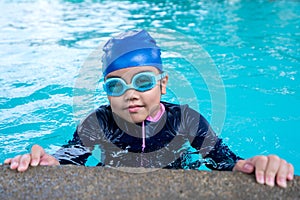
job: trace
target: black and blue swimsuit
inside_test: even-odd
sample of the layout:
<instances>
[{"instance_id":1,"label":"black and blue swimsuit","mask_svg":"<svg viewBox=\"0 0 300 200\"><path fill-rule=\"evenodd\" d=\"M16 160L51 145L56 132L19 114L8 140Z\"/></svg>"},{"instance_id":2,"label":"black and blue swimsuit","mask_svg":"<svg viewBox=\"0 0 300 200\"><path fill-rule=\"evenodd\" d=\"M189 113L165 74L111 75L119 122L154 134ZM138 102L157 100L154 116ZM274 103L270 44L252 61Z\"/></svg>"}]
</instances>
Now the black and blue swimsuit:
<instances>
[{"instance_id":1,"label":"black and blue swimsuit","mask_svg":"<svg viewBox=\"0 0 300 200\"><path fill-rule=\"evenodd\" d=\"M178 169L198 169L203 163L209 168L215 170L232 170L236 162L242 158L235 155L222 141L214 132L204 117L187 105L180 105L163 102L160 102L165 106L165 111L159 120L155 122L145 120L143 126L141 122L136 124L127 121L121 118L112 112L110 105L103 105L86 117L78 126L71 140L53 155L59 160L60 164L66 164L85 165L90 156L96 157L98 166L125 167L136 167ZM200 157L192 162L188 159L194 154ZM95 148L100 148L100 153L96 155L92 154ZM145 147L142 147L143 141L142 134L143 130L145 134Z\"/></svg>"}]
</instances>

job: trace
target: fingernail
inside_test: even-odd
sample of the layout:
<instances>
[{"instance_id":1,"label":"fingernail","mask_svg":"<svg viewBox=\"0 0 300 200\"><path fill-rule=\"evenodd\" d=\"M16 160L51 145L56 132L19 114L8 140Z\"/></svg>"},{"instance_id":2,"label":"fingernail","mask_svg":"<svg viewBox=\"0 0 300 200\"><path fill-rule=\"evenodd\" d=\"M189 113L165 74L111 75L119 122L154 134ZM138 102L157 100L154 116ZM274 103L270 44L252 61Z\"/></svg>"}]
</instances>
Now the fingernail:
<instances>
[{"instance_id":1,"label":"fingernail","mask_svg":"<svg viewBox=\"0 0 300 200\"><path fill-rule=\"evenodd\" d=\"M20 165L17 170L20 172L26 171L25 170L25 166L24 165Z\"/></svg>"},{"instance_id":2,"label":"fingernail","mask_svg":"<svg viewBox=\"0 0 300 200\"><path fill-rule=\"evenodd\" d=\"M16 162L12 162L10 166L11 169L15 169L18 165L18 163Z\"/></svg>"},{"instance_id":3,"label":"fingernail","mask_svg":"<svg viewBox=\"0 0 300 200\"><path fill-rule=\"evenodd\" d=\"M282 178L280 178L279 181L279 185L285 188L287 187L287 184L286 179Z\"/></svg>"},{"instance_id":4,"label":"fingernail","mask_svg":"<svg viewBox=\"0 0 300 200\"><path fill-rule=\"evenodd\" d=\"M257 178L257 182L261 184L264 184L264 177L262 176L258 176Z\"/></svg>"},{"instance_id":5,"label":"fingernail","mask_svg":"<svg viewBox=\"0 0 300 200\"><path fill-rule=\"evenodd\" d=\"M266 184L273 187L274 185L274 178L272 177L267 177L266 182Z\"/></svg>"},{"instance_id":6,"label":"fingernail","mask_svg":"<svg viewBox=\"0 0 300 200\"><path fill-rule=\"evenodd\" d=\"M294 176L292 175L294 174L290 173L288 175L288 179L291 180L292 180Z\"/></svg>"},{"instance_id":7,"label":"fingernail","mask_svg":"<svg viewBox=\"0 0 300 200\"><path fill-rule=\"evenodd\" d=\"M38 163L36 159L34 159L33 161L32 159L31 166L37 166L38 164Z\"/></svg>"}]
</instances>

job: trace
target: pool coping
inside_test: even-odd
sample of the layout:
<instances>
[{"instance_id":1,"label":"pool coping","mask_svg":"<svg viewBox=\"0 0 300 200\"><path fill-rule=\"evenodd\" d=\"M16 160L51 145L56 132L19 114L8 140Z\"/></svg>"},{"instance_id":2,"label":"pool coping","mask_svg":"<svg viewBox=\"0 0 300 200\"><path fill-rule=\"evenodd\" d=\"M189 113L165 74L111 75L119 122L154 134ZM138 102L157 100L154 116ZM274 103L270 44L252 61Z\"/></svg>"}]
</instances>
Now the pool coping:
<instances>
[{"instance_id":1,"label":"pool coping","mask_svg":"<svg viewBox=\"0 0 300 200\"><path fill-rule=\"evenodd\" d=\"M104 199L200 199L205 198L206 200L227 199L300 199L300 176L295 176L294 180L288 183L288 187L284 189L277 186L271 187L265 185L261 185L255 182L254 175L243 174L239 172L229 172L189 170L148 169L140 168L121 168L89 167L68 165L60 166L44 166L32 167L27 171L23 173L17 172L9 169L8 165L2 165L0 168L0 199Z\"/></svg>"}]
</instances>

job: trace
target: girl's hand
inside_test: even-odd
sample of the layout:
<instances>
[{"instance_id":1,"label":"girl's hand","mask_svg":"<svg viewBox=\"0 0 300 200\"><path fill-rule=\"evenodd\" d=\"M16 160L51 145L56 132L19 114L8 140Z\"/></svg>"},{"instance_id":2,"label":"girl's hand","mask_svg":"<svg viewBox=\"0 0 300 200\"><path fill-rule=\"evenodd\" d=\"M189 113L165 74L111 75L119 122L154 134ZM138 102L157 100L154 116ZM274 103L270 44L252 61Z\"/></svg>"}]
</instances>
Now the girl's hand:
<instances>
[{"instance_id":1,"label":"girl's hand","mask_svg":"<svg viewBox=\"0 0 300 200\"><path fill-rule=\"evenodd\" d=\"M13 158L9 158L4 161L4 164L6 164L10 165L10 168L14 170L16 169L17 171L22 172L26 171L28 168L30 164L30 166L47 165L59 165L59 161L57 159L50 155L45 153L44 149L40 146L38 145L34 145L35 146L32 146L31 152L30 154L18 155Z\"/></svg>"},{"instance_id":2,"label":"girl's hand","mask_svg":"<svg viewBox=\"0 0 300 200\"><path fill-rule=\"evenodd\" d=\"M284 160L275 155L270 155L268 156L256 156L246 160L240 160L238 161L233 169L233 171L240 171L246 173L251 173L255 172L256 180L258 183L262 184L266 184L270 186L274 186L276 182L279 186L284 188L287 187L287 181L293 180L294 172L294 168L292 164L288 163Z\"/></svg>"}]
</instances>

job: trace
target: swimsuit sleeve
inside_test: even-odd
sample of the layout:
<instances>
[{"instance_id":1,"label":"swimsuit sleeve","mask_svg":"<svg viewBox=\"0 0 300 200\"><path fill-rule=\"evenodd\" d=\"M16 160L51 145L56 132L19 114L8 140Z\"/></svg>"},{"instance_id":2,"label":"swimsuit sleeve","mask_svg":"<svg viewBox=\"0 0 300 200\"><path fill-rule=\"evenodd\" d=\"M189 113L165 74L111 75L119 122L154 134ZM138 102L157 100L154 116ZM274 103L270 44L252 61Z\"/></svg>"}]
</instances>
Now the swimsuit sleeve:
<instances>
[{"instance_id":1,"label":"swimsuit sleeve","mask_svg":"<svg viewBox=\"0 0 300 200\"><path fill-rule=\"evenodd\" d=\"M68 141L68 144L64 145L53 155L60 163L62 165L70 164L75 165L85 165L86 162L91 153L90 149L84 146L78 135L77 131L77 129L73 135L73 139Z\"/></svg>"},{"instance_id":2,"label":"swimsuit sleeve","mask_svg":"<svg viewBox=\"0 0 300 200\"><path fill-rule=\"evenodd\" d=\"M205 157L207 159L211 158L214 161L212 162L208 162L208 164L206 164L207 167L214 170L227 171L232 171L237 161L243 159L232 152L227 145L222 142L222 139L218 139L218 140L214 147Z\"/></svg>"},{"instance_id":3,"label":"swimsuit sleeve","mask_svg":"<svg viewBox=\"0 0 300 200\"><path fill-rule=\"evenodd\" d=\"M191 146L195 148L202 156L205 161L207 167L213 170L230 171L232 170L238 160L242 159L234 154L229 148L229 147L222 142L222 139L217 136L205 118L200 114L193 109L187 108L184 114L186 118L187 126L188 127L191 144Z\"/></svg>"},{"instance_id":4,"label":"swimsuit sleeve","mask_svg":"<svg viewBox=\"0 0 300 200\"><path fill-rule=\"evenodd\" d=\"M85 165L88 159L92 154L93 148L94 150L95 145L99 144L101 139L100 137L103 135L100 126L101 126L97 117L97 113L94 112L89 115L78 125L76 130L73 135L73 139L68 141L68 144L62 146L53 156L59 160L60 164ZM99 157L98 162L99 160L98 167L103 165Z\"/></svg>"}]
</instances>

